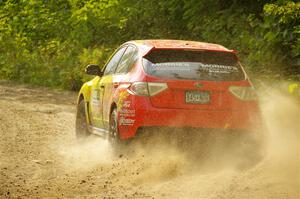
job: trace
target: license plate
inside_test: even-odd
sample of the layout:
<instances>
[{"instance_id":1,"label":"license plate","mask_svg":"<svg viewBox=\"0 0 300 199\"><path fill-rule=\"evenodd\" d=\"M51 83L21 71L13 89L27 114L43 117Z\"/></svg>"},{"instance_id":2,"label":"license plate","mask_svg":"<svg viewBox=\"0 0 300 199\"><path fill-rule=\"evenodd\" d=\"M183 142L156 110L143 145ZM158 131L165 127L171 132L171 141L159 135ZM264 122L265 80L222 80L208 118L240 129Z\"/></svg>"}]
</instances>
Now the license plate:
<instances>
[{"instance_id":1,"label":"license plate","mask_svg":"<svg viewBox=\"0 0 300 199\"><path fill-rule=\"evenodd\" d=\"M185 101L186 103L201 104L206 104L210 102L210 93L207 91L186 91L185 94Z\"/></svg>"}]
</instances>

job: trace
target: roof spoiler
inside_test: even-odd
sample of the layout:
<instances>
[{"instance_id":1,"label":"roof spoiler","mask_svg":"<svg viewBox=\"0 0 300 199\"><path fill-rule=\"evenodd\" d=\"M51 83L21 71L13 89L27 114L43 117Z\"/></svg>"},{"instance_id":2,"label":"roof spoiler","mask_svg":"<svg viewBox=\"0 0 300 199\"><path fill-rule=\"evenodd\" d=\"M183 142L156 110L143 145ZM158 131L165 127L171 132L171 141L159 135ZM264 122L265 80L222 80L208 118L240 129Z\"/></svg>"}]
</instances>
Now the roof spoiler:
<instances>
[{"instance_id":1,"label":"roof spoiler","mask_svg":"<svg viewBox=\"0 0 300 199\"><path fill-rule=\"evenodd\" d=\"M238 51L236 50L228 50L224 51L220 50L208 50L204 49L202 50L208 51L212 51L223 52L227 52L231 53L238 54ZM144 57L151 53L153 50L158 49L171 49L169 48L157 48L153 47L151 48L146 52L144 53L142 57ZM173 50L189 50L194 51L201 50L203 49L193 49L185 48L187 49L181 48L170 48Z\"/></svg>"}]
</instances>

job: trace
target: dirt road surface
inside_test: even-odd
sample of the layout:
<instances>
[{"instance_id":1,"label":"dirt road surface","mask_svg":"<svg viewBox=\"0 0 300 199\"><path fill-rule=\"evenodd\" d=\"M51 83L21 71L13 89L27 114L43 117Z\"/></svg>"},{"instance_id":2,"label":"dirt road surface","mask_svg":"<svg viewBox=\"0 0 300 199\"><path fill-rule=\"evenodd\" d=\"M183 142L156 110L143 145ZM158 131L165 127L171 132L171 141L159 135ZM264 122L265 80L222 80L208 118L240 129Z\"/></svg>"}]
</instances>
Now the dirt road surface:
<instances>
[{"instance_id":1,"label":"dirt road surface","mask_svg":"<svg viewBox=\"0 0 300 199\"><path fill-rule=\"evenodd\" d=\"M113 156L108 143L98 137L94 137L84 144L80 144L76 141L74 129L76 93L57 91L44 88L34 88L25 86L8 84L1 82L0 90L0 198L192 198L215 199L300 199L300 147L299 143L300 123L300 109L298 103L273 89L265 89L260 93L263 112L269 131L266 135L267 140L264 144L264 152L261 160L240 169L240 164L249 154L236 157L226 155L226 149L214 144L212 151L219 151L200 158L192 158L174 147L156 146L152 150L136 149L137 153L130 155Z\"/></svg>"}]
</instances>

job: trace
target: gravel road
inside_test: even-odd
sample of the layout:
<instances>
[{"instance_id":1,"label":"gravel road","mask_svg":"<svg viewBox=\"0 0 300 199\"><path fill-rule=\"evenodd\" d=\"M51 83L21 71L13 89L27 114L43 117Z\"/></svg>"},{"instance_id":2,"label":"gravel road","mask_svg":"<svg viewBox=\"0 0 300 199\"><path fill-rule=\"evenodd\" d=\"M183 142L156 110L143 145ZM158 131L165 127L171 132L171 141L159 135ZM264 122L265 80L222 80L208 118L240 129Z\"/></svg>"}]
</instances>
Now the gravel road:
<instances>
[{"instance_id":1,"label":"gravel road","mask_svg":"<svg viewBox=\"0 0 300 199\"><path fill-rule=\"evenodd\" d=\"M254 164L246 161L248 154L237 156L228 155L226 148L216 144L208 143L211 153L200 157L194 157L172 146L157 145L151 149L146 149L136 146L134 154L114 156L107 142L98 137L93 137L84 144L76 142L74 129L76 93L12 84L1 82L0 90L0 198L192 198L215 199L300 199L300 108L297 102L273 89L265 89L260 93L263 112L269 131L265 136L264 151L262 159ZM241 163L249 164L240 168Z\"/></svg>"}]
</instances>

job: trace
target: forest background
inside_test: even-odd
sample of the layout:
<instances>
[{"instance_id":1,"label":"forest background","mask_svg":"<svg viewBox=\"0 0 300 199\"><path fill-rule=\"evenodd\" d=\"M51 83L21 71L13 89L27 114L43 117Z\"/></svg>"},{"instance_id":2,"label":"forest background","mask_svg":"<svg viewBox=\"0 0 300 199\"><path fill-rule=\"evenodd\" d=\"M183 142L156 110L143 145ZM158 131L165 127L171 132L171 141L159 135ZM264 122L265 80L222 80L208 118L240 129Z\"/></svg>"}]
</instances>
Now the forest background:
<instances>
[{"instance_id":1,"label":"forest background","mask_svg":"<svg viewBox=\"0 0 300 199\"><path fill-rule=\"evenodd\" d=\"M18 82L74 90L78 90L84 81L90 78L83 74L85 66L90 63L96 63L103 66L113 51L121 44L129 40L144 39L178 39L202 41L221 44L231 49L238 50L240 59L252 77L257 78L271 78L300 81L300 2L283 0L164 0L45 0L0 0L0 79L8 79Z\"/></svg>"}]
</instances>

